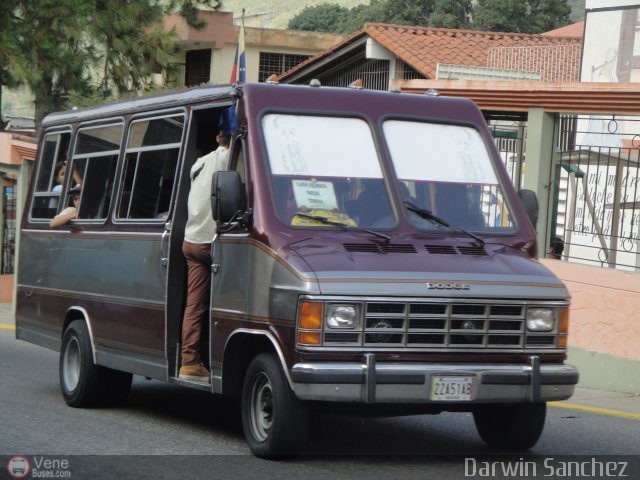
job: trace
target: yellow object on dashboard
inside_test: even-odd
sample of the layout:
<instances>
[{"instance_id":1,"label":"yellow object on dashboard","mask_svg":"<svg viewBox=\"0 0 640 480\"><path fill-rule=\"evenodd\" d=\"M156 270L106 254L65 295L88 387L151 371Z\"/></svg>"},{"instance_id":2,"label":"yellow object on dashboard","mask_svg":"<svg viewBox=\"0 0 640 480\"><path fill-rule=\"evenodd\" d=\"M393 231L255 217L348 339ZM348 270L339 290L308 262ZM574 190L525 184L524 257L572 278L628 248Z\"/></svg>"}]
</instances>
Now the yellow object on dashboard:
<instances>
[{"instance_id":1,"label":"yellow object on dashboard","mask_svg":"<svg viewBox=\"0 0 640 480\"><path fill-rule=\"evenodd\" d=\"M321 217L325 218L330 221L344 224L350 226L357 226L356 222L347 215L348 214L334 212L326 210L312 210L304 213L310 216ZM295 215L291 221L291 225L300 226L313 226L324 225L321 221L299 215Z\"/></svg>"}]
</instances>

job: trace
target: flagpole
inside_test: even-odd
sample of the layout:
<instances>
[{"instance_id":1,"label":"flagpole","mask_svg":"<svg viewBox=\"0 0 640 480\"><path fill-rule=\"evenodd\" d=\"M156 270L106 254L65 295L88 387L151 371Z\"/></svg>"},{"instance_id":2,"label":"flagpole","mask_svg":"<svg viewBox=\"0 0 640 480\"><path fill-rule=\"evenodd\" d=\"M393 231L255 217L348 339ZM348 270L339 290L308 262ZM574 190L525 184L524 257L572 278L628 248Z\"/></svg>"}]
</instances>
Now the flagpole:
<instances>
[{"instance_id":1,"label":"flagpole","mask_svg":"<svg viewBox=\"0 0 640 480\"><path fill-rule=\"evenodd\" d=\"M245 8L242 9L240 36L238 43L239 44L238 53L238 83L246 83L246 62L245 39Z\"/></svg>"}]
</instances>

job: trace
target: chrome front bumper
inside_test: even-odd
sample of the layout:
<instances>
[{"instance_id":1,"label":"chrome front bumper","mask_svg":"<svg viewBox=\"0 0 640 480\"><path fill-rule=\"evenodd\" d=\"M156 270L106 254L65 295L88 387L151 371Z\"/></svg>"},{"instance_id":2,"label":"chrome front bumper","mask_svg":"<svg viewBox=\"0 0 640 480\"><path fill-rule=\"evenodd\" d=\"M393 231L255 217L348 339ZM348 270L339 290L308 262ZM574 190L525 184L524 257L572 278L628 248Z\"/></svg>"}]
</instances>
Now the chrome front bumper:
<instances>
[{"instance_id":1,"label":"chrome front bumper","mask_svg":"<svg viewBox=\"0 0 640 480\"><path fill-rule=\"evenodd\" d=\"M290 373L292 388L299 399L321 401L373 403L448 404L519 403L534 403L567 399L572 395L579 376L575 366L563 364L541 364L538 356L529 357L529 365L517 364L436 364L377 363L373 354L366 354L363 363L300 363L293 366ZM431 385L433 375L444 376L474 376L474 390L470 401L431 401Z\"/></svg>"}]
</instances>

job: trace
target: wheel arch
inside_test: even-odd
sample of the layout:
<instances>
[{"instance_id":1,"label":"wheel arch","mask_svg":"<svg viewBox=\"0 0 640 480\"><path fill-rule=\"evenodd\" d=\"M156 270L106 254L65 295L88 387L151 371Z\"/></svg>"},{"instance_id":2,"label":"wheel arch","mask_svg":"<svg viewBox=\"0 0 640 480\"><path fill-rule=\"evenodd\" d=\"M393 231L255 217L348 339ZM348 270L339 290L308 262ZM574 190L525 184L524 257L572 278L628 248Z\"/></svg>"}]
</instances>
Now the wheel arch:
<instances>
[{"instance_id":1,"label":"wheel arch","mask_svg":"<svg viewBox=\"0 0 640 480\"><path fill-rule=\"evenodd\" d=\"M269 332L261 330L238 329L229 336L225 345L222 368L222 393L234 395L241 392L245 373L251 361L260 353L269 352L274 353L279 361L290 388L292 389L292 382L283 352L274 336Z\"/></svg>"},{"instance_id":2,"label":"wheel arch","mask_svg":"<svg viewBox=\"0 0 640 480\"><path fill-rule=\"evenodd\" d=\"M76 320L80 320L84 321L88 331L91 346L93 362L97 365L96 358L96 351L93 332L89 314L84 307L76 306L68 307L65 317L61 334L62 337L70 324Z\"/></svg>"}]
</instances>

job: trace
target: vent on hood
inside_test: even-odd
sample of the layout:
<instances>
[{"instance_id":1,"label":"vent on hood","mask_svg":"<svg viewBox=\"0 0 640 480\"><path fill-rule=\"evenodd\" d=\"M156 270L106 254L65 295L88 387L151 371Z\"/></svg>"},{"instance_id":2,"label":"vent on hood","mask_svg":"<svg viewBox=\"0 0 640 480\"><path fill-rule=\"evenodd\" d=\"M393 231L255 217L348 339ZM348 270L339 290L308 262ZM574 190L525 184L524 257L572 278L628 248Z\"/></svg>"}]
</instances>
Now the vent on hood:
<instances>
[{"instance_id":1,"label":"vent on hood","mask_svg":"<svg viewBox=\"0 0 640 480\"><path fill-rule=\"evenodd\" d=\"M375 243L359 244L350 243L348 244L344 244L344 248L349 252L368 253L415 253L417 252L414 246L410 244L373 244Z\"/></svg>"},{"instance_id":2,"label":"vent on hood","mask_svg":"<svg viewBox=\"0 0 640 480\"><path fill-rule=\"evenodd\" d=\"M453 255L457 254L456 250L452 246L442 245L426 245L425 247L430 254Z\"/></svg>"},{"instance_id":3,"label":"vent on hood","mask_svg":"<svg viewBox=\"0 0 640 480\"><path fill-rule=\"evenodd\" d=\"M482 256L486 256L487 254L483 246L458 246L457 248L460 254L465 255Z\"/></svg>"},{"instance_id":4,"label":"vent on hood","mask_svg":"<svg viewBox=\"0 0 640 480\"><path fill-rule=\"evenodd\" d=\"M426 250L431 254L446 255L454 255L458 254L476 256L486 256L487 254L483 246L460 246L456 247L445 245L425 245Z\"/></svg>"}]
</instances>

